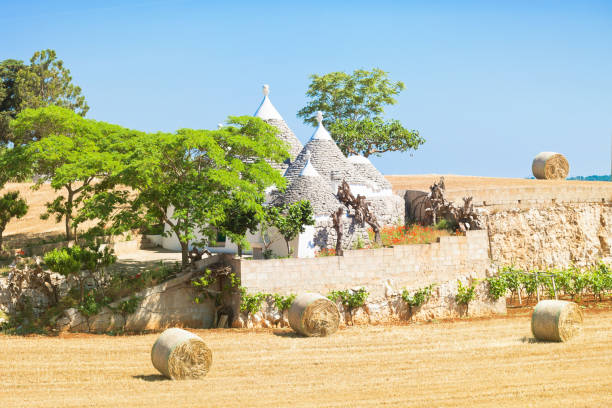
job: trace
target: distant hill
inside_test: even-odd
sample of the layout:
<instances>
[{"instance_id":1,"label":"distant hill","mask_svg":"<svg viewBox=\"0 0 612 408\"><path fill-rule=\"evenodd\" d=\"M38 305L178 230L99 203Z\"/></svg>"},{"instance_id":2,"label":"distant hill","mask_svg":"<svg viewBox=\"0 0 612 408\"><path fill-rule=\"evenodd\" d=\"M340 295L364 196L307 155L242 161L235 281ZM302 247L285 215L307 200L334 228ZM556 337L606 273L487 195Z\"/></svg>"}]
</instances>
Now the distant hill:
<instances>
[{"instance_id":1,"label":"distant hill","mask_svg":"<svg viewBox=\"0 0 612 408\"><path fill-rule=\"evenodd\" d=\"M580 176L570 177L566 179L568 180L591 181L610 181L612 176L608 175L592 175L590 176Z\"/></svg>"}]
</instances>

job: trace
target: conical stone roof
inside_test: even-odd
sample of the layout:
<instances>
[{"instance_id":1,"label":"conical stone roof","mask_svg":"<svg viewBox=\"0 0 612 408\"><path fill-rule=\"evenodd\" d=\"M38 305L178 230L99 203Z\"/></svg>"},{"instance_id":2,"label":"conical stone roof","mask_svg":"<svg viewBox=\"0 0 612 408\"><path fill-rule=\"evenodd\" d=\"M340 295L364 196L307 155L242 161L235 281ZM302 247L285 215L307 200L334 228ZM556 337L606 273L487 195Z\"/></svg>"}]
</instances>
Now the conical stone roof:
<instances>
[{"instance_id":1,"label":"conical stone roof","mask_svg":"<svg viewBox=\"0 0 612 408\"><path fill-rule=\"evenodd\" d=\"M301 200L309 200L313 208L314 216L329 216L339 208L343 206L332 192L331 186L316 170L312 164L309 152L305 152L305 156L306 160L300 171L293 180L290 181L289 185L284 193L280 194L273 200L273 204L277 205L282 204L289 205Z\"/></svg>"},{"instance_id":2,"label":"conical stone roof","mask_svg":"<svg viewBox=\"0 0 612 408\"><path fill-rule=\"evenodd\" d=\"M290 183L297 178L304 167L309 156L312 165L321 176L324 179L329 182L334 181L338 183L345 179L349 184L370 185L367 179L360 175L354 166L349 162L333 140L330 134L324 127L322 123L322 116L319 111L318 118L319 124L312 137L297 156L286 171L285 176Z\"/></svg>"},{"instance_id":3,"label":"conical stone roof","mask_svg":"<svg viewBox=\"0 0 612 408\"><path fill-rule=\"evenodd\" d=\"M360 156L352 156L347 159L349 163L353 165L356 170L360 175L369 180L374 191L391 190L392 188L391 184L387 181L380 171L372 164L368 158L358 155Z\"/></svg>"},{"instance_id":4,"label":"conical stone roof","mask_svg":"<svg viewBox=\"0 0 612 408\"><path fill-rule=\"evenodd\" d=\"M275 127L279 130L277 137L287 143L290 156L289 162L293 161L295 157L299 154L303 147L301 143L297 138L293 132L288 126L282 117L273 105L268 97L269 93L269 86L264 84L263 89L264 97L254 116L259 117L269 124ZM283 166L283 171L288 166Z\"/></svg>"}]
</instances>

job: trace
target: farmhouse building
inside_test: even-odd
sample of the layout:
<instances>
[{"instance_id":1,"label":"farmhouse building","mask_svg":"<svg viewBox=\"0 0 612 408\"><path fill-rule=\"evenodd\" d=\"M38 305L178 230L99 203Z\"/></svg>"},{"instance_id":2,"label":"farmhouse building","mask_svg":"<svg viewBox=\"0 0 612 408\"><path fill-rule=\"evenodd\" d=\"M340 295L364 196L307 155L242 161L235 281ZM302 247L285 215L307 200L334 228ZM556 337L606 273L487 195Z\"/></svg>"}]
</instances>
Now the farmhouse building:
<instances>
[{"instance_id":1,"label":"farmhouse building","mask_svg":"<svg viewBox=\"0 0 612 408\"><path fill-rule=\"evenodd\" d=\"M367 226L356 222L349 210L335 197L339 187L345 180L349 185L353 194L365 196L380 226L404 222L405 207L404 200L392 192L391 185L367 158L360 156L345 157L323 124L323 115L319 111L317 115L318 126L304 147L270 100L268 84L263 86L264 97L254 115L262 119L279 130L278 137L287 144L291 158L281 165L274 164L275 168L282 172L287 180L287 188L284 193L274 189L268 193L268 203L274 205L289 205L301 200L309 200L314 210L315 225L307 227L291 245L295 257L312 257L323 248L335 248L337 235L330 216L340 208L346 210L342 219L343 237L343 247L349 248L360 242L366 245L369 241ZM265 238L266 242L274 241L268 247L275 255L287 256L287 249L283 240L273 230ZM256 253L260 253L264 243L261 232L248 234L247 238ZM180 249L176 236L164 239L164 248ZM236 245L228 240L225 245L225 250L232 251L236 249Z\"/></svg>"}]
</instances>

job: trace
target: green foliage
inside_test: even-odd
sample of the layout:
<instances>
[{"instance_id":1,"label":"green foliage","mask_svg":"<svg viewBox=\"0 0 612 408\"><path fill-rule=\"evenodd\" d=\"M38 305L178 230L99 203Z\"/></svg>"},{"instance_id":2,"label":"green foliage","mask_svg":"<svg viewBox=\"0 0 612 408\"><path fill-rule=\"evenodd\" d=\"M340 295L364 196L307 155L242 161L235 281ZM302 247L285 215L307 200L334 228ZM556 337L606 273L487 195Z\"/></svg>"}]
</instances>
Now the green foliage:
<instances>
[{"instance_id":1,"label":"green foliage","mask_svg":"<svg viewBox=\"0 0 612 408\"><path fill-rule=\"evenodd\" d=\"M502 268L500 276L503 278L506 288L512 292L512 293L517 294L520 289L522 284L521 275L520 271L512 266Z\"/></svg>"},{"instance_id":2,"label":"green foliage","mask_svg":"<svg viewBox=\"0 0 612 408\"><path fill-rule=\"evenodd\" d=\"M274 185L282 189L286 181L279 172L271 166L270 162L282 163L288 156L287 146L276 137L277 129L257 117L229 117L228 126L215 130L202 130L182 129L173 134L162 133L152 134L130 133L124 137L116 155L121 161L121 166L104 184L105 189L86 203L91 218L98 218L110 223L114 227L157 224L161 221L165 222L178 237L182 247L184 267L188 262L188 251L190 243L199 245L207 242L195 242L196 232L200 231L207 241L214 240L219 231L231 233L233 239L238 240L245 229L243 221L235 224L229 218L237 212L257 220L263 219L264 212L265 190Z\"/></svg>"},{"instance_id":3,"label":"green foliage","mask_svg":"<svg viewBox=\"0 0 612 408\"><path fill-rule=\"evenodd\" d=\"M223 220L216 224L218 233L223 234L238 246L238 256L242 256L242 248L248 249L249 244L246 238L247 231L253 232L257 230L261 219L260 215L251 203L246 203L241 200L235 199L230 201L224 209L224 213ZM264 201L256 202L256 206L262 206Z\"/></svg>"},{"instance_id":4,"label":"green foliage","mask_svg":"<svg viewBox=\"0 0 612 408\"><path fill-rule=\"evenodd\" d=\"M262 305L264 300L268 297L268 295L260 292L252 294L248 294L245 288L241 288L241 300L240 311L249 314L254 314L261 310Z\"/></svg>"},{"instance_id":5,"label":"green foliage","mask_svg":"<svg viewBox=\"0 0 612 408\"><path fill-rule=\"evenodd\" d=\"M419 307L426 303L430 298L432 294L432 290L435 288L436 284L432 284L422 288L415 290L417 291L410 292L406 289L403 289L401 296L404 301L412 308L415 307Z\"/></svg>"},{"instance_id":6,"label":"green foliage","mask_svg":"<svg viewBox=\"0 0 612 408\"><path fill-rule=\"evenodd\" d=\"M301 233L305 231L305 226L314 225L313 210L309 200L300 200L288 206L284 205L280 206L270 206L266 207L266 212L264 222L264 230L274 226L284 239L286 243L288 254L291 255L293 251L290 247L290 242L294 239Z\"/></svg>"},{"instance_id":7,"label":"green foliage","mask_svg":"<svg viewBox=\"0 0 612 408\"><path fill-rule=\"evenodd\" d=\"M14 138L8 123L20 112L28 108L38 108L53 105L64 107L84 116L89 109L79 87L74 85L69 71L57 57L55 51L47 49L36 52L30 60L30 64L26 65L21 61L9 59L0 62L0 143L13 142L17 144L26 143L39 136L33 131L27 138Z\"/></svg>"},{"instance_id":8,"label":"green foliage","mask_svg":"<svg viewBox=\"0 0 612 408\"><path fill-rule=\"evenodd\" d=\"M111 151L109 146L114 141L101 131L108 125L85 119L70 110L55 106L36 109L27 109L21 112L11 124L15 137L25 140L36 134L36 139L27 146L28 157L32 164L32 172L40 176L34 188L49 180L52 187L57 191L64 190L64 195L58 196L54 201L47 203L47 212L43 218L54 215L57 222L65 219L66 237L72 240L72 232L85 218L76 216L76 211L86 199L91 196L95 180L115 171L119 165L118 155Z\"/></svg>"},{"instance_id":9,"label":"green foliage","mask_svg":"<svg viewBox=\"0 0 612 408\"><path fill-rule=\"evenodd\" d=\"M350 74L343 72L334 72L323 75L314 74L310 76L311 82L305 96L310 98L309 104L298 112L298 117L303 118L304 122L316 126L316 120L313 116L318 111L322 111L325 115L324 122L327 127L336 120L347 119L355 121L366 118L375 117L384 114L384 106L396 104L395 98L406 86L401 82L393 82L389 80L385 71L375 68L370 71L359 69Z\"/></svg>"},{"instance_id":10,"label":"green foliage","mask_svg":"<svg viewBox=\"0 0 612 408\"><path fill-rule=\"evenodd\" d=\"M344 72L334 72L324 75L314 75L310 77L312 81L306 93L310 100L307 106L300 110L297 115L306 122L316 126L315 112L320 111L324 112L324 123L345 155L360 154L366 156L391 151L404 151L418 148L424 141L416 131L406 130L398 120L384 121L382 117L386 105L396 104L396 97L405 87L403 83L390 81L385 71L375 68L370 71L364 70L355 70L351 75Z\"/></svg>"},{"instance_id":11,"label":"green foliage","mask_svg":"<svg viewBox=\"0 0 612 408\"><path fill-rule=\"evenodd\" d=\"M467 306L474 299L476 294L475 292L476 286L478 282L477 280L472 280L470 286L463 286L462 282L458 280L458 292L455 298L458 304L465 305Z\"/></svg>"},{"instance_id":12,"label":"green foliage","mask_svg":"<svg viewBox=\"0 0 612 408\"><path fill-rule=\"evenodd\" d=\"M291 306L296 297L296 294L292 294L285 296L278 294L271 294L270 296L273 298L274 304L277 309L281 312L288 310Z\"/></svg>"},{"instance_id":13,"label":"green foliage","mask_svg":"<svg viewBox=\"0 0 612 408\"><path fill-rule=\"evenodd\" d=\"M344 307L350 310L360 307L364 306L370 293L364 288L360 288L356 290L348 289L346 290L332 291L326 296L331 300L335 302L339 301Z\"/></svg>"},{"instance_id":14,"label":"green foliage","mask_svg":"<svg viewBox=\"0 0 612 408\"><path fill-rule=\"evenodd\" d=\"M602 263L589 268L580 269L574 266L558 270L551 270L544 272L539 272L537 278L535 272L523 272L512 267L504 267L499 277L507 289L511 290L515 294L520 290L526 292L528 296L532 297L540 287L542 296L554 297L555 295L564 294L568 296L573 300L580 300L582 296L588 293L601 300L612 288L612 273L607 265Z\"/></svg>"},{"instance_id":15,"label":"green foliage","mask_svg":"<svg viewBox=\"0 0 612 408\"><path fill-rule=\"evenodd\" d=\"M99 313L103 307L109 304L111 300L107 297L100 297L96 295L93 291L90 291L84 298L80 305L79 304L78 310L84 315L89 317Z\"/></svg>"},{"instance_id":16,"label":"green foliage","mask_svg":"<svg viewBox=\"0 0 612 408\"><path fill-rule=\"evenodd\" d=\"M16 83L18 72L26 68L22 61L11 59L0 61L0 145L5 144L11 140L9 123L16 115L20 109L20 100L17 91Z\"/></svg>"},{"instance_id":17,"label":"green foliage","mask_svg":"<svg viewBox=\"0 0 612 408\"><path fill-rule=\"evenodd\" d=\"M450 221L446 219L440 219L434 227L437 230L446 230L451 232L455 232L457 230L458 226L457 222Z\"/></svg>"},{"instance_id":18,"label":"green foliage","mask_svg":"<svg viewBox=\"0 0 612 408\"><path fill-rule=\"evenodd\" d=\"M404 152L410 150L417 150L419 146L426 141L420 136L418 131L405 129L398 120L388 120L386 121L379 117L371 118L367 118L358 121L347 119L334 121L328 128L337 144L345 155L362 155L365 157L372 155L380 156L382 153L390 151L399 151Z\"/></svg>"},{"instance_id":19,"label":"green foliage","mask_svg":"<svg viewBox=\"0 0 612 408\"><path fill-rule=\"evenodd\" d=\"M3 238L3 233L9 221L13 218L21 218L26 215L28 208L26 201L20 197L18 191L5 193L0 199L0 249L2 248Z\"/></svg>"},{"instance_id":20,"label":"green foliage","mask_svg":"<svg viewBox=\"0 0 612 408\"><path fill-rule=\"evenodd\" d=\"M77 249L69 248L58 248L46 253L43 258L46 265L51 271L66 276L77 274L81 268L81 263L79 258L74 255L74 251L80 250L80 247L76 246Z\"/></svg>"},{"instance_id":21,"label":"green foliage","mask_svg":"<svg viewBox=\"0 0 612 408\"><path fill-rule=\"evenodd\" d=\"M129 299L122 301L118 304L117 309L124 315L126 315L134 313L138 308L138 307L142 301L142 298L137 296L131 296Z\"/></svg>"},{"instance_id":22,"label":"green foliage","mask_svg":"<svg viewBox=\"0 0 612 408\"><path fill-rule=\"evenodd\" d=\"M353 249L357 250L365 248L365 242L362 236L360 234L357 238L357 239L353 246Z\"/></svg>"},{"instance_id":23,"label":"green foliage","mask_svg":"<svg viewBox=\"0 0 612 408\"><path fill-rule=\"evenodd\" d=\"M489 296L492 300L496 301L502 297L504 297L507 291L507 283L503 276L496 276L494 277L490 277L486 279L488 284L489 292Z\"/></svg>"},{"instance_id":24,"label":"green foliage","mask_svg":"<svg viewBox=\"0 0 612 408\"><path fill-rule=\"evenodd\" d=\"M200 292L194 299L194 303L199 303L207 299L214 299L216 307L222 306L224 301L224 295L226 295L238 291L242 295L245 290L240 284L240 278L234 273L226 273L223 271L219 272L208 269L204 271L203 275L192 280L192 286ZM215 288L216 286L220 287L220 291Z\"/></svg>"},{"instance_id":25,"label":"green foliage","mask_svg":"<svg viewBox=\"0 0 612 408\"><path fill-rule=\"evenodd\" d=\"M100 246L94 245L83 249L80 245L76 245L66 248L57 248L45 254L43 258L47 267L52 271L67 276L73 275L79 281L81 293L81 302L85 301L84 294L84 277L81 271L85 270L90 272L98 287L100 287L100 279L98 275L100 270L116 262L116 257L111 249L105 246L104 250L100 250Z\"/></svg>"}]
</instances>

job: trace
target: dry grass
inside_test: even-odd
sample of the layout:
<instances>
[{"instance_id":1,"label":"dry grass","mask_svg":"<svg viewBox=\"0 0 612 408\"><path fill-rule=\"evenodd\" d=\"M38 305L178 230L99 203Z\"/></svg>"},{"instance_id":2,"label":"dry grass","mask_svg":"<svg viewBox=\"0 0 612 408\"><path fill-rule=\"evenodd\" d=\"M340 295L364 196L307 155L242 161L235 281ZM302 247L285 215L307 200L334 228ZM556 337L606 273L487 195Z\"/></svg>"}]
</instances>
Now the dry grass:
<instances>
[{"instance_id":1,"label":"dry grass","mask_svg":"<svg viewBox=\"0 0 612 408\"><path fill-rule=\"evenodd\" d=\"M583 334L566 343L541 343L532 341L529 316L422 325L358 327L341 330L331 337L300 338L287 331L260 331L214 330L197 332L212 349L214 362L210 372L202 381L165 381L150 364L150 348L158 335L116 337L83 335L66 338L20 337L0 337L0 407L179 407L196 406L219 407L363 407L485 407L603 407L612 405L612 311L586 313Z\"/></svg>"},{"instance_id":2,"label":"dry grass","mask_svg":"<svg viewBox=\"0 0 612 408\"><path fill-rule=\"evenodd\" d=\"M493 189L501 187L509 188L562 186L567 187L586 185L595 188L599 188L607 190L612 189L612 183L608 182L593 181L563 180L541 180L518 178L504 178L469 176L429 174L427 175L387 175L385 177L392 185L394 191L409 190L429 191L429 187L443 176L445 179L446 190L449 192L470 189Z\"/></svg>"}]
</instances>

